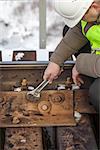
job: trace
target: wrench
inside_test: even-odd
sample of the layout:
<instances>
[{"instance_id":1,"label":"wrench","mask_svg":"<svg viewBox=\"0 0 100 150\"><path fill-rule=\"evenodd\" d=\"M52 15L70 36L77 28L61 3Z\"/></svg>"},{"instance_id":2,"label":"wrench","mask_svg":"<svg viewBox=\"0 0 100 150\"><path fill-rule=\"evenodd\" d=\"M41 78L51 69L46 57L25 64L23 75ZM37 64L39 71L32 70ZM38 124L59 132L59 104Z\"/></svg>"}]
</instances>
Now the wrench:
<instances>
[{"instance_id":1,"label":"wrench","mask_svg":"<svg viewBox=\"0 0 100 150\"><path fill-rule=\"evenodd\" d=\"M47 84L50 82L47 80L45 80L41 82L34 90L27 92L27 99L31 99L30 98L32 99L32 97L35 98L40 98L40 93L43 89L46 85L47 87Z\"/></svg>"}]
</instances>

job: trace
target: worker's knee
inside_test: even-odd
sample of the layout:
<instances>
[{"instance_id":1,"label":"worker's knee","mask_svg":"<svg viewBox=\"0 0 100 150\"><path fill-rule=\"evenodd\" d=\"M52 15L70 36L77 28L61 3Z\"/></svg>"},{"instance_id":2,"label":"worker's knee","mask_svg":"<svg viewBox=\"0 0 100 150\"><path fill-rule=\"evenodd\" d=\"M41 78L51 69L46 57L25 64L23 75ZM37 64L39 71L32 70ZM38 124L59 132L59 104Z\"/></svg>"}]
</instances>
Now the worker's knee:
<instances>
[{"instance_id":1,"label":"worker's knee","mask_svg":"<svg viewBox=\"0 0 100 150\"><path fill-rule=\"evenodd\" d=\"M90 98L90 102L94 105L95 109L99 112L99 108L100 96L100 78L99 78L95 80L91 86L89 90Z\"/></svg>"}]
</instances>

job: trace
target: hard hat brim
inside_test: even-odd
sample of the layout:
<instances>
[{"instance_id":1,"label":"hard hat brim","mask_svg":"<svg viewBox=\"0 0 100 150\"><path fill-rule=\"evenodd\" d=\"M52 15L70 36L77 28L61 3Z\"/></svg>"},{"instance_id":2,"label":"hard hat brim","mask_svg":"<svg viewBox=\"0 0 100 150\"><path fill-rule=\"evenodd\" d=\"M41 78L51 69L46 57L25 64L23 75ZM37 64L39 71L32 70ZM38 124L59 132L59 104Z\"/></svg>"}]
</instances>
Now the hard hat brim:
<instances>
[{"instance_id":1,"label":"hard hat brim","mask_svg":"<svg viewBox=\"0 0 100 150\"><path fill-rule=\"evenodd\" d=\"M85 14L91 5L93 1L91 1L87 2L87 5L85 6L84 7L82 10L80 9L77 15L79 16L76 18L66 18L64 15L64 21L67 26L71 28L72 28L76 25L78 24Z\"/></svg>"}]
</instances>

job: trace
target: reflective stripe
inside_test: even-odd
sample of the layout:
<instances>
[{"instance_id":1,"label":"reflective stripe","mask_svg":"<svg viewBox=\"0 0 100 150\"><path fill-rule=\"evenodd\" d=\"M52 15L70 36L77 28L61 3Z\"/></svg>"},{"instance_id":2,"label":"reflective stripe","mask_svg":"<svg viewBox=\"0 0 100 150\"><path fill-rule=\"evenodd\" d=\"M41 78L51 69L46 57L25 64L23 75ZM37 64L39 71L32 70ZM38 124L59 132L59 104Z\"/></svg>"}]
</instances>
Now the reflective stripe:
<instances>
[{"instance_id":1,"label":"reflective stripe","mask_svg":"<svg viewBox=\"0 0 100 150\"><path fill-rule=\"evenodd\" d=\"M91 50L92 55L93 54L100 55L100 51L95 50Z\"/></svg>"},{"instance_id":2,"label":"reflective stripe","mask_svg":"<svg viewBox=\"0 0 100 150\"><path fill-rule=\"evenodd\" d=\"M96 55L100 55L100 51L96 51L95 55L96 53Z\"/></svg>"},{"instance_id":3,"label":"reflective stripe","mask_svg":"<svg viewBox=\"0 0 100 150\"><path fill-rule=\"evenodd\" d=\"M100 51L100 48L96 48L94 49L91 50Z\"/></svg>"},{"instance_id":4,"label":"reflective stripe","mask_svg":"<svg viewBox=\"0 0 100 150\"><path fill-rule=\"evenodd\" d=\"M97 49L91 49L91 53L94 54L100 55L100 48L95 48Z\"/></svg>"}]
</instances>

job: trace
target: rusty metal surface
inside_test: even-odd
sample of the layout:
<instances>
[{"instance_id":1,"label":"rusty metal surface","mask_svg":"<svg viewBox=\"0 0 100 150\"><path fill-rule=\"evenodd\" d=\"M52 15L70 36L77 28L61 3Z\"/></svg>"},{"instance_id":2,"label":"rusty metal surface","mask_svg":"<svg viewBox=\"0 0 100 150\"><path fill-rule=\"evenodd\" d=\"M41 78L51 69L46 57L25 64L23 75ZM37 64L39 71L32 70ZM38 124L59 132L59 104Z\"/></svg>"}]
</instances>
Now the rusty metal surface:
<instances>
[{"instance_id":1,"label":"rusty metal surface","mask_svg":"<svg viewBox=\"0 0 100 150\"><path fill-rule=\"evenodd\" d=\"M5 143L4 150L43 150L42 137L42 130L41 128L37 128L33 127L35 128L8 128L6 129L5 138Z\"/></svg>"},{"instance_id":2,"label":"rusty metal surface","mask_svg":"<svg viewBox=\"0 0 100 150\"><path fill-rule=\"evenodd\" d=\"M12 61L36 61L36 51L34 51L33 50L31 51L29 50L29 51L23 51L23 50L21 50L19 51L17 50L17 51L13 51L13 58L12 58ZM23 54L23 57L20 58L20 59L18 59L18 55ZM17 60L18 59L18 60Z\"/></svg>"},{"instance_id":3,"label":"rusty metal surface","mask_svg":"<svg viewBox=\"0 0 100 150\"><path fill-rule=\"evenodd\" d=\"M75 106L75 110L81 113L89 113L87 114L92 113L96 113L95 109L94 109L92 104L89 103L89 95L88 90L83 89L85 90L79 89L81 90L76 90L74 93L74 98Z\"/></svg>"},{"instance_id":4,"label":"rusty metal surface","mask_svg":"<svg viewBox=\"0 0 100 150\"><path fill-rule=\"evenodd\" d=\"M61 83L65 83L67 76L70 76L71 72L70 69L72 66L72 64L67 64L65 67L66 69L58 79L53 82L54 83L45 88L50 90L46 92L43 91L43 93L39 102L37 102L37 103L26 100L25 93L26 92L14 92L14 89L18 87L19 88L20 86L22 91L27 91L29 86L34 87L35 87L42 81L43 73L47 65L48 64L42 64L36 63L31 64L31 63L26 64L19 62L21 63L12 64L14 63L8 64L2 64L0 67L1 72L0 73L0 86L1 94L0 92L1 99L1 103L0 105L1 109L0 113L1 117L0 125L1 127L14 126L21 126L19 125L27 126L58 125L66 125L66 124L70 125L75 124L75 122L73 116L73 103L72 99L73 99L72 91L65 92L61 92L59 96L59 92L57 92L57 87L58 83L63 84ZM2 98L4 98L3 102ZM61 117L58 116L61 115ZM56 90L54 91L51 90ZM68 117L65 116L67 115Z\"/></svg>"},{"instance_id":5,"label":"rusty metal surface","mask_svg":"<svg viewBox=\"0 0 100 150\"><path fill-rule=\"evenodd\" d=\"M26 99L26 92L0 92L0 127L13 127L24 126L22 127L29 126L41 126L66 125L75 125L75 122L73 114L73 95L72 91L62 90L57 92L56 90L49 90L45 91L42 91L40 99L36 102L32 101L32 102Z\"/></svg>"},{"instance_id":6,"label":"rusty metal surface","mask_svg":"<svg viewBox=\"0 0 100 150\"><path fill-rule=\"evenodd\" d=\"M84 105L84 99L88 98L87 97L87 92L85 95L83 90L81 93L81 90L73 92L71 89L71 80L69 86L69 80L66 80L71 76L71 72L72 64L66 64L65 66L65 70L57 80L56 80L51 84L46 87L45 91L42 92L41 97L39 101L35 100L31 101L28 101L25 96L27 91L30 86L34 88L42 81L43 73L47 65L48 64L44 64L34 63L36 64L26 63L18 63L14 64L12 63L10 64L2 64L0 67L0 109L1 107L0 112L1 117L0 122L0 127L15 126L35 126L56 125L75 125L74 116L73 117L74 111L74 106L75 104L75 110L80 111L80 109L82 113L88 113L88 106L86 102ZM65 84L66 88L66 90L61 90L61 93L58 89L57 91L57 86L60 84ZM21 88L21 92L14 92L16 88L20 88L19 87ZM80 106L82 105L83 107ZM85 111L84 109L85 106ZM74 97L74 101L73 100Z\"/></svg>"},{"instance_id":7,"label":"rusty metal surface","mask_svg":"<svg viewBox=\"0 0 100 150\"><path fill-rule=\"evenodd\" d=\"M89 148L87 150L94 150L90 147L85 147L86 143L90 142L89 145L92 141L92 146L96 145L95 144L90 123L87 118L81 120L81 122L75 127L67 127L70 126L75 126L76 124L75 120L74 111L85 113L94 113L91 104L87 103L88 95L88 88L91 82L86 78L86 84L81 88L84 88L79 90L73 91L71 89L71 85L72 83L67 80L71 75L71 70L73 63L66 64L64 67L64 71L59 78L45 88L45 90L41 92L41 97L37 100L29 101L26 97L26 93L29 87L35 88L41 83L44 71L47 65L43 63L23 62L17 63L19 62L15 62L7 64L5 63L0 63L0 127L4 128L5 127L13 127L11 128L7 128L6 133L5 150L28 150L43 150L39 147L43 147L42 142L44 143L45 150L86 150L85 148ZM36 126L40 127L51 126L68 126L66 127L57 127L51 131L52 133L52 137L49 133L47 128L43 128L42 133L40 128L36 128L36 135L34 135L35 128ZM62 85L65 84L66 90L58 90L58 85ZM15 88L20 88L22 92L15 92ZM27 137L29 140L30 144L25 140ZM35 145L38 149L33 148ZM41 137L44 137L43 141L41 139ZM39 140L38 145L36 142ZM20 126L22 128L16 128ZM83 138L83 132L85 135ZM56 128L57 130L57 136L56 133ZM38 138L35 139L35 136ZM22 140L22 143L19 141ZM24 134L25 132L25 136L23 136ZM87 133L90 135L85 134ZM47 143L46 141L47 138Z\"/></svg>"},{"instance_id":8,"label":"rusty metal surface","mask_svg":"<svg viewBox=\"0 0 100 150\"><path fill-rule=\"evenodd\" d=\"M0 90L7 91L12 91L14 86L19 85L20 85L21 81L24 79L26 79L28 83L28 85L30 85L34 87L35 87L40 83L41 83L43 76L44 71L47 65L48 64L41 64L37 63L36 65L36 63L30 64L32 63L28 64L29 63L25 64L21 63L19 64L17 63L15 64L12 63L7 65L5 64L0 65L0 81L1 85ZM54 89L56 88L58 83L62 83L66 81L67 76L71 76L71 72L70 69L72 65L70 64L69 66L69 64L65 67L67 68L61 75L61 76L50 85L49 84L49 89Z\"/></svg>"},{"instance_id":9,"label":"rusty metal surface","mask_svg":"<svg viewBox=\"0 0 100 150\"><path fill-rule=\"evenodd\" d=\"M88 114L87 116L83 116L80 122L77 126L73 127L57 127L57 146L58 146L57 150L98 150L94 136L90 121Z\"/></svg>"}]
</instances>

